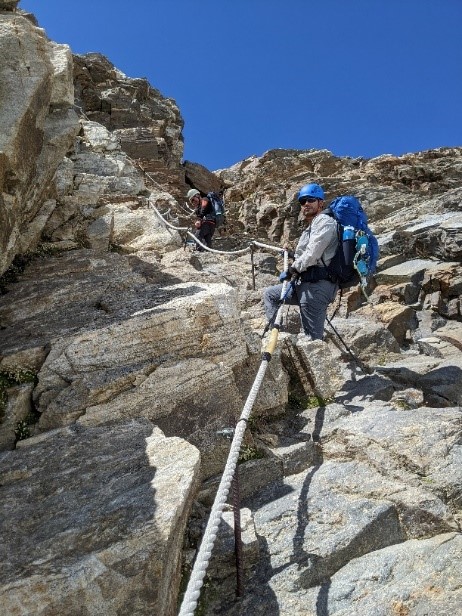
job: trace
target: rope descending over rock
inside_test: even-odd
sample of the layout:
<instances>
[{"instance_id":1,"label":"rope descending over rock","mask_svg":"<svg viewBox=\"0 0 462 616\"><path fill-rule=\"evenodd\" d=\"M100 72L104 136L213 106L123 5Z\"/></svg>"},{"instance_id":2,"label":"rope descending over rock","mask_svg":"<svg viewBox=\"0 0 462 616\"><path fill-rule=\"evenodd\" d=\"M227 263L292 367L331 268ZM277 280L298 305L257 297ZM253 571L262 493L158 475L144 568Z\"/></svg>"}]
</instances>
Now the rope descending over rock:
<instances>
[{"instance_id":1,"label":"rope descending over rock","mask_svg":"<svg viewBox=\"0 0 462 616\"><path fill-rule=\"evenodd\" d=\"M281 304L263 356L261 364L250 391L240 417L237 423L228 458L209 518L181 606L179 616L193 616L200 594L201 589L216 538L223 511L235 472L242 442L250 415L273 352L277 344L278 333L282 317L283 304ZM284 250L284 268L288 268L288 253ZM284 297L288 282L284 281L280 298Z\"/></svg>"},{"instance_id":2,"label":"rope descending over rock","mask_svg":"<svg viewBox=\"0 0 462 616\"><path fill-rule=\"evenodd\" d=\"M165 218L153 203L149 201L149 205L154 211L165 225L170 228L177 231L184 231L198 244L207 251L217 254L233 254L235 255L244 254L251 251L253 246L255 246L280 253L282 248L273 246L262 243L255 240L251 240L246 248L233 251L221 251L214 249L208 247L199 241L197 237L190 231L188 227L177 227L167 221Z\"/></svg>"}]
</instances>

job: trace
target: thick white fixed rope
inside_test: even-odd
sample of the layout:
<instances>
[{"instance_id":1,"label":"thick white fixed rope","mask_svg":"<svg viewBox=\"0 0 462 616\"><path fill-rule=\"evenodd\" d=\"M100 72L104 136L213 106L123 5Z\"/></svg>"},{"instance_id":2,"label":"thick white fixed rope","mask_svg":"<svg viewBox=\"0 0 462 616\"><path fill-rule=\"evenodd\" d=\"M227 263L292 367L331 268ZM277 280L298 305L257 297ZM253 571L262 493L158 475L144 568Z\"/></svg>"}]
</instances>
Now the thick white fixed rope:
<instances>
[{"instance_id":1,"label":"thick white fixed rope","mask_svg":"<svg viewBox=\"0 0 462 616\"><path fill-rule=\"evenodd\" d=\"M229 454L201 543L181 606L179 616L193 616L200 594L201 589L216 538L222 514L234 476L242 442L249 417L271 358L270 354L276 345L278 328L273 328L267 350L264 356L236 427ZM275 324L279 325L281 320L283 304L280 305L276 318ZM288 268L288 253L284 250L284 270ZM281 293L281 299L285 296L288 282L284 281Z\"/></svg>"},{"instance_id":2,"label":"thick white fixed rope","mask_svg":"<svg viewBox=\"0 0 462 616\"><path fill-rule=\"evenodd\" d=\"M221 251L214 249L208 247L201 242L194 234L187 230L187 234L194 239L197 244L198 244L207 251L212 253L219 254L230 255L234 255L245 254L251 250L250 246L243 249L231 251Z\"/></svg>"},{"instance_id":3,"label":"thick white fixed rope","mask_svg":"<svg viewBox=\"0 0 462 616\"><path fill-rule=\"evenodd\" d=\"M281 252L281 248L265 244L255 240L253 240L252 243L253 245L270 250L274 251ZM284 272L287 268L287 265L284 266Z\"/></svg>"},{"instance_id":4,"label":"thick white fixed rope","mask_svg":"<svg viewBox=\"0 0 462 616\"><path fill-rule=\"evenodd\" d=\"M245 254L251 250L252 245L258 246L272 251L281 252L281 248L264 244L257 241L252 240L247 247L239 250L229 251L221 251L214 249L208 247L202 243L198 239L189 229L188 227L177 227L168 222L153 203L149 202L151 208L165 225L173 230L182 231L186 231L187 235L194 239L194 241L207 251L217 254L230 254L234 255Z\"/></svg>"},{"instance_id":5,"label":"thick white fixed rope","mask_svg":"<svg viewBox=\"0 0 462 616\"><path fill-rule=\"evenodd\" d=\"M240 418L237 424L226 465L210 515L207 525L183 600L179 616L193 616L198 600L217 534L223 510L234 475L240 451L242 441L247 425L247 421L268 365L268 361L263 361L258 372Z\"/></svg>"},{"instance_id":6,"label":"thick white fixed rope","mask_svg":"<svg viewBox=\"0 0 462 616\"><path fill-rule=\"evenodd\" d=\"M188 231L188 227L177 227L168 222L154 205L150 204L152 209L153 209L156 214L166 226L174 230L183 231Z\"/></svg>"}]
</instances>

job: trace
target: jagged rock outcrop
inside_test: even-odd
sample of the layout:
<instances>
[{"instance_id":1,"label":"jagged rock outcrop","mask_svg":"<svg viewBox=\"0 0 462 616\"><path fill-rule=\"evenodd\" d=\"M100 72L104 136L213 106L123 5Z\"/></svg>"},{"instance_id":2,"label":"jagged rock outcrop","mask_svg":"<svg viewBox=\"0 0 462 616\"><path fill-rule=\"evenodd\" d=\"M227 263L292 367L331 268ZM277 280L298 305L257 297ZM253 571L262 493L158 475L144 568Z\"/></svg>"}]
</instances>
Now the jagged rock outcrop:
<instances>
[{"instance_id":1,"label":"jagged rock outcrop","mask_svg":"<svg viewBox=\"0 0 462 616\"><path fill-rule=\"evenodd\" d=\"M188 183L205 194L211 191L218 191L222 189L223 185L217 175L211 172L205 166L189 161L185 161L183 165Z\"/></svg>"},{"instance_id":2,"label":"jagged rock outcrop","mask_svg":"<svg viewBox=\"0 0 462 616\"><path fill-rule=\"evenodd\" d=\"M79 128L77 115L72 107L74 103L71 70L72 57L69 47L48 41L41 30L23 15L13 12L6 12L0 15L0 81L2 85L2 111L0 115L0 274L6 270L16 255L35 248L40 239L43 228L55 205L54 195L51 186L53 177L64 156L71 146ZM13 8L18 3L8 3L5 8Z\"/></svg>"},{"instance_id":3,"label":"jagged rock outcrop","mask_svg":"<svg viewBox=\"0 0 462 616\"><path fill-rule=\"evenodd\" d=\"M17 6L19 2L19 0L0 0L0 10L3 11L13 11Z\"/></svg>"},{"instance_id":4,"label":"jagged rock outcrop","mask_svg":"<svg viewBox=\"0 0 462 616\"><path fill-rule=\"evenodd\" d=\"M182 120L179 109L174 101L163 96L149 84L147 80L142 78L134 79L126 76L101 54L74 55L74 79L77 104L89 119L106 127L120 144L122 150L131 158L136 160L146 172L154 172L157 182L163 185L167 192L179 193L184 183L184 172L180 164L183 154Z\"/></svg>"},{"instance_id":5,"label":"jagged rock outcrop","mask_svg":"<svg viewBox=\"0 0 462 616\"><path fill-rule=\"evenodd\" d=\"M354 194L360 198L376 231L383 234L390 231L393 238L392 245L382 254L402 253L402 246L398 244L400 233L409 238L403 257L419 256L419 249L439 246L437 257L443 254L445 259L460 253L460 184L462 180L462 148L439 148L441 149L395 157L386 155L372 159L337 157L327 150L270 150L260 157L251 157L217 174L228 187L227 194L228 209L232 209L250 233L262 233L264 228L269 239L281 243L298 235L296 224L300 208L295 199L297 191L303 184L314 180L320 182L325 189L328 201L340 194ZM431 240L426 234L431 229ZM443 246L438 242L434 239L442 239ZM388 236L382 238L381 246Z\"/></svg>"},{"instance_id":6,"label":"jagged rock outcrop","mask_svg":"<svg viewBox=\"0 0 462 616\"><path fill-rule=\"evenodd\" d=\"M184 195L191 185L204 192L225 186L229 227L242 232L216 239L216 247L246 247L253 237L272 244L293 243L300 231L295 193L306 181L321 181L329 197L352 192L361 198L380 241L382 258L367 301L356 289L343 296L324 342L310 342L300 335L297 309L284 311L284 329L252 411L238 469L243 505L247 591L241 602L234 602L231 514L227 511L200 604L203 614L334 614L395 613L453 612L460 601L460 574L452 559L459 549L462 493L460 469L462 338L461 198L462 148L444 148L397 157L386 155L371 160L336 157L328 151L273 150L213 174L198 163L182 162L182 120L178 107L144 80L127 77L100 54L73 57L67 47L49 42L31 17L15 11L16 2L0 3L0 66L13 106L0 110L0 173L3 270L18 256L0 283L0 455L4 577L0 582L3 603L11 613L121 614L175 613L184 527L184 571L191 565L230 445L218 432L234 426L258 370L263 326L261 290L273 282L282 262L278 253L226 254L190 252L179 233L159 220L158 209L177 226L191 222ZM26 55L18 58L11 40L24 42ZM426 571L413 565L425 557Z\"/></svg>"},{"instance_id":7,"label":"jagged rock outcrop","mask_svg":"<svg viewBox=\"0 0 462 616\"><path fill-rule=\"evenodd\" d=\"M182 242L177 232L165 228L154 211L149 208L148 194L161 206L170 205L175 202L173 197L163 189L155 189L150 194L142 177L134 164L121 149L118 139L99 123L82 120L80 132L73 149L60 165L55 176L57 197L57 204L43 231L44 236L56 247L61 246L66 249L84 246L104 253L111 249L131 253L141 250L154 250L161 252L175 248Z\"/></svg>"}]
</instances>

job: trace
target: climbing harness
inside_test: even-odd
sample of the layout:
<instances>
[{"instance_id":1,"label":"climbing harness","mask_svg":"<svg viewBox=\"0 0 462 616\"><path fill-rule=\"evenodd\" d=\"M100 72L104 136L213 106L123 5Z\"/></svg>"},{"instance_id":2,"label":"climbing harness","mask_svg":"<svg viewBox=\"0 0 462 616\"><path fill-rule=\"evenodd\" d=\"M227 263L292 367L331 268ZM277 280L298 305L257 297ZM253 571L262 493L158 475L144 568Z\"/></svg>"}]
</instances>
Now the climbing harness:
<instances>
[{"instance_id":1,"label":"climbing harness","mask_svg":"<svg viewBox=\"0 0 462 616\"><path fill-rule=\"evenodd\" d=\"M236 470L237 463L242 442L250 415L269 363L277 344L282 309L281 305L276 316L274 326L272 330L265 350L262 355L262 360L255 379L248 396L239 420L236 425L234 435L232 440L229 454L207 524L182 603L179 616L193 616L199 598L200 592L216 538L222 514ZM288 260L287 251L284 251L284 269L288 268ZM284 281L281 293L281 297L285 294L288 282Z\"/></svg>"}]
</instances>

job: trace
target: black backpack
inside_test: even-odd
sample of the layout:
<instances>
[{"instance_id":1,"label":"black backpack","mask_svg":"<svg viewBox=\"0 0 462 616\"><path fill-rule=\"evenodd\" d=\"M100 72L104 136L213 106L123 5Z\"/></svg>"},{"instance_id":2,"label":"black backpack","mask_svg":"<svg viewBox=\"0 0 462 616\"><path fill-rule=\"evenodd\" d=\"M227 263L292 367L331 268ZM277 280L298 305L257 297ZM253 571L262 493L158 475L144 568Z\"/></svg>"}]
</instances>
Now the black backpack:
<instances>
[{"instance_id":1,"label":"black backpack","mask_svg":"<svg viewBox=\"0 0 462 616\"><path fill-rule=\"evenodd\" d=\"M219 229L225 225L225 209L224 205L223 192L207 192L207 197L214 207L216 219L216 228Z\"/></svg>"}]
</instances>

